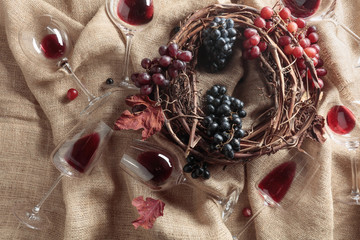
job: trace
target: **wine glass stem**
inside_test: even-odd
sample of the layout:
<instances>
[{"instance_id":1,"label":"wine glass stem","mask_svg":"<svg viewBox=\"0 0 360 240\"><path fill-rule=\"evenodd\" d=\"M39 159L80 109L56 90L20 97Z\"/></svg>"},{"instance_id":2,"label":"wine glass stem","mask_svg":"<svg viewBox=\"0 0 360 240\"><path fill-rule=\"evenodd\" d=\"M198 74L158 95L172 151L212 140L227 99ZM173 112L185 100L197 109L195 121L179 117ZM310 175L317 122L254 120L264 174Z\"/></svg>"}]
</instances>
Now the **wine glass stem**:
<instances>
[{"instance_id":1,"label":"wine glass stem","mask_svg":"<svg viewBox=\"0 0 360 240\"><path fill-rule=\"evenodd\" d=\"M32 210L33 213L35 214L39 212L43 204L47 199L59 183L63 177L64 175L65 174L60 174L56 180L54 182L50 188L43 196L39 202Z\"/></svg>"},{"instance_id":2,"label":"wine glass stem","mask_svg":"<svg viewBox=\"0 0 360 240\"><path fill-rule=\"evenodd\" d=\"M127 33L126 36L126 43L125 50L124 65L123 72L122 77L123 75L123 80L129 83L130 82L129 73L129 66L130 52L133 40L133 33Z\"/></svg>"},{"instance_id":3,"label":"wine glass stem","mask_svg":"<svg viewBox=\"0 0 360 240\"><path fill-rule=\"evenodd\" d=\"M357 163L355 158L353 156L351 159L351 163L352 179L352 183L351 196L356 196L358 197L360 195L359 188L357 173Z\"/></svg>"},{"instance_id":4,"label":"wine glass stem","mask_svg":"<svg viewBox=\"0 0 360 240\"><path fill-rule=\"evenodd\" d=\"M237 202L240 194L240 190L237 188L233 189L228 196L224 197L220 197L217 192L210 188L203 185L201 187L196 185L192 182L188 180L187 179L184 175L181 175L178 181L178 183L183 184L185 184L196 189L200 189L203 193L207 194L218 206L221 210L221 216L224 222L225 221L226 221L233 211L234 206Z\"/></svg>"},{"instance_id":5,"label":"wine glass stem","mask_svg":"<svg viewBox=\"0 0 360 240\"><path fill-rule=\"evenodd\" d=\"M62 65L62 66L65 70L68 73L74 78L75 82L80 88L82 92L84 92L88 99L89 103L90 103L96 99L98 98L91 93L89 91L82 83L80 80L73 71L70 66L68 62L67 62Z\"/></svg>"},{"instance_id":6,"label":"wine glass stem","mask_svg":"<svg viewBox=\"0 0 360 240\"><path fill-rule=\"evenodd\" d=\"M236 238L234 236L234 239L237 239L239 237L243 234L252 223L256 217L260 214L263 209L268 206L266 202L265 201L263 206L259 208L257 212L253 214L251 218L250 218L242 229L237 235Z\"/></svg>"}]
</instances>

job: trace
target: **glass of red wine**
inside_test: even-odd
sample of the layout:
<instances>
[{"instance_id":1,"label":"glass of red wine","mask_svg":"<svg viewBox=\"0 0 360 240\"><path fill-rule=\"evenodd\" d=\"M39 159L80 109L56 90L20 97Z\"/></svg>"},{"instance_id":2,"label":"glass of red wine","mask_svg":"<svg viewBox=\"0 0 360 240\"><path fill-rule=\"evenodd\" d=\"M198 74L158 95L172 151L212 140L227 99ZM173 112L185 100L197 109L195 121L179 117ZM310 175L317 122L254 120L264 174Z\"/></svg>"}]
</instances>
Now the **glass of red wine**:
<instances>
[{"instance_id":1,"label":"glass of red wine","mask_svg":"<svg viewBox=\"0 0 360 240\"><path fill-rule=\"evenodd\" d=\"M40 66L43 66L49 69L56 70L60 68L64 69L66 73L71 75L81 90L87 97L88 101L88 106L81 112L84 113L91 106L102 98L110 94L106 93L102 96L98 97L92 94L83 84L74 72L70 66L68 59L73 50L72 43L69 37L68 31L65 25L51 15L42 15L36 19L36 21L32 22L19 32L19 43L24 53L30 61L35 62Z\"/></svg>"},{"instance_id":2,"label":"glass of red wine","mask_svg":"<svg viewBox=\"0 0 360 240\"><path fill-rule=\"evenodd\" d=\"M360 197L359 182L357 170L357 158L356 154L360 144L360 129L359 125L360 107L360 102L354 101L346 101L342 100L342 102L332 102L327 105L326 110L326 131L331 139L336 143L342 146L345 146L349 152L350 159L351 163L352 184L350 192L342 193L335 195L335 200L350 205L360 205Z\"/></svg>"},{"instance_id":3,"label":"glass of red wine","mask_svg":"<svg viewBox=\"0 0 360 240\"><path fill-rule=\"evenodd\" d=\"M188 179L182 169L180 158L176 156L169 151L157 145L145 141L135 140L121 158L120 165L123 170L138 181L144 184L154 191L161 191L169 189L179 185L184 184L199 189L205 193L218 205L221 210L221 216L224 221L226 221L233 211L234 206L237 202L240 193L240 189L232 189L228 195L224 197L219 196L219 193L211 189L204 186L203 187L196 185L190 181Z\"/></svg>"},{"instance_id":4,"label":"glass of red wine","mask_svg":"<svg viewBox=\"0 0 360 240\"><path fill-rule=\"evenodd\" d=\"M157 15L160 6L160 0L106 0L106 11L108 16L115 25L122 31L125 36L126 40L124 63L122 76L123 80L119 83L120 87L128 88L133 89L138 89L130 80L129 73L129 65L130 51L133 39L135 32L139 32L148 26L150 22L152 22Z\"/></svg>"},{"instance_id":5,"label":"glass of red wine","mask_svg":"<svg viewBox=\"0 0 360 240\"><path fill-rule=\"evenodd\" d=\"M306 188L319 168L319 164L308 154L305 152L300 152L296 150L290 150L288 154L289 158L285 159L285 161L279 164L264 176L263 176L255 183L255 187L264 202L263 206L257 210L237 235L232 237L235 240L245 232L245 231L265 207L281 208L290 211L302 197L303 192Z\"/></svg>"},{"instance_id":6,"label":"glass of red wine","mask_svg":"<svg viewBox=\"0 0 360 240\"><path fill-rule=\"evenodd\" d=\"M290 9L292 16L296 18L304 18L311 22L326 21L332 22L334 24L338 27L342 28L346 32L354 39L360 44L360 37L353 31L348 27L342 23L337 20L335 14L335 9L337 0L281 0L282 4L286 7ZM356 63L355 67L360 67L360 58Z\"/></svg>"},{"instance_id":7,"label":"glass of red wine","mask_svg":"<svg viewBox=\"0 0 360 240\"><path fill-rule=\"evenodd\" d=\"M96 108L91 108L91 111L85 116L84 114L81 119L60 143L56 147L51 154L50 158L55 166L61 173L47 192L34 207L28 205L28 200L20 200L15 206L14 213L18 220L26 226L33 229L40 230L46 228L50 223L50 222L46 215L40 210L43 204L64 176L81 178L88 175L97 163L112 134L112 130L102 119L104 112L100 106Z\"/></svg>"}]
</instances>

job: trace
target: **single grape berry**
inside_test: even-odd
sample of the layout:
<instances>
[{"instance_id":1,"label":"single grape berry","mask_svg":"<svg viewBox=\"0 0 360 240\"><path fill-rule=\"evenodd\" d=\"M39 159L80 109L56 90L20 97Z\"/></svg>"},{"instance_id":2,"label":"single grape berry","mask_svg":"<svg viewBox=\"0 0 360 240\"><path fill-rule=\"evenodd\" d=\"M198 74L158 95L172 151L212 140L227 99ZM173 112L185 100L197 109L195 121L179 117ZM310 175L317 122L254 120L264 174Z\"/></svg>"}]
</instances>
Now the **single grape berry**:
<instances>
[{"instance_id":1,"label":"single grape berry","mask_svg":"<svg viewBox=\"0 0 360 240\"><path fill-rule=\"evenodd\" d=\"M151 66L151 60L148 58L144 58L143 60L142 58L141 65L144 69L149 69Z\"/></svg>"},{"instance_id":2,"label":"single grape berry","mask_svg":"<svg viewBox=\"0 0 360 240\"><path fill-rule=\"evenodd\" d=\"M159 65L166 68L167 67L171 64L171 57L166 55L162 56L159 60Z\"/></svg>"},{"instance_id":3,"label":"single grape berry","mask_svg":"<svg viewBox=\"0 0 360 240\"><path fill-rule=\"evenodd\" d=\"M306 25L306 20L302 18L298 18L297 17L296 22L299 28L304 28Z\"/></svg>"},{"instance_id":4,"label":"single grape berry","mask_svg":"<svg viewBox=\"0 0 360 240\"><path fill-rule=\"evenodd\" d=\"M311 42L312 43L317 43L319 39L319 37L318 33L314 32L312 32L307 36L308 38Z\"/></svg>"},{"instance_id":5,"label":"single grape berry","mask_svg":"<svg viewBox=\"0 0 360 240\"><path fill-rule=\"evenodd\" d=\"M303 53L304 52L302 47L301 46L297 46L293 49L292 53L294 57L298 58L302 57Z\"/></svg>"},{"instance_id":6,"label":"single grape berry","mask_svg":"<svg viewBox=\"0 0 360 240\"><path fill-rule=\"evenodd\" d=\"M164 45L159 47L159 52L160 56L166 55L167 53L167 46Z\"/></svg>"},{"instance_id":7,"label":"single grape berry","mask_svg":"<svg viewBox=\"0 0 360 240\"><path fill-rule=\"evenodd\" d=\"M109 79L106 79L106 84L108 85L112 85L114 82L115 81L111 78L107 78Z\"/></svg>"},{"instance_id":8,"label":"single grape berry","mask_svg":"<svg viewBox=\"0 0 360 240\"><path fill-rule=\"evenodd\" d=\"M265 41L260 41L260 43L258 45L259 48L261 52L267 51L266 50L268 45L267 44Z\"/></svg>"},{"instance_id":9,"label":"single grape berry","mask_svg":"<svg viewBox=\"0 0 360 240\"><path fill-rule=\"evenodd\" d=\"M175 58L177 56L178 50L178 45L174 43L173 43L169 45L168 48L168 53L170 57Z\"/></svg>"},{"instance_id":10,"label":"single grape berry","mask_svg":"<svg viewBox=\"0 0 360 240\"><path fill-rule=\"evenodd\" d=\"M272 8L268 6L266 6L262 8L260 14L261 17L265 19L271 19L272 15L273 17L274 12Z\"/></svg>"},{"instance_id":11,"label":"single grape berry","mask_svg":"<svg viewBox=\"0 0 360 240\"><path fill-rule=\"evenodd\" d=\"M243 207L242 214L244 217L251 217L252 215L252 210L250 208L246 207L244 209Z\"/></svg>"},{"instance_id":12,"label":"single grape berry","mask_svg":"<svg viewBox=\"0 0 360 240\"><path fill-rule=\"evenodd\" d=\"M72 88L70 88L67 92L67 98L71 101L75 99L78 95L78 91L76 89Z\"/></svg>"},{"instance_id":13,"label":"single grape berry","mask_svg":"<svg viewBox=\"0 0 360 240\"><path fill-rule=\"evenodd\" d=\"M151 76L147 73L140 73L137 78L137 81L142 85L147 85L151 83Z\"/></svg>"},{"instance_id":14,"label":"single grape berry","mask_svg":"<svg viewBox=\"0 0 360 240\"><path fill-rule=\"evenodd\" d=\"M250 55L251 59L254 59L260 56L261 52L259 47L257 46L255 46L251 48L250 51Z\"/></svg>"},{"instance_id":15,"label":"single grape berry","mask_svg":"<svg viewBox=\"0 0 360 240\"><path fill-rule=\"evenodd\" d=\"M289 36L281 36L278 41L278 44L281 46L285 46L289 44L291 44L291 37Z\"/></svg>"},{"instance_id":16,"label":"single grape berry","mask_svg":"<svg viewBox=\"0 0 360 240\"><path fill-rule=\"evenodd\" d=\"M191 173L194 169L192 164L189 163L187 164L183 167L183 171L186 173Z\"/></svg>"},{"instance_id":17,"label":"single grape berry","mask_svg":"<svg viewBox=\"0 0 360 240\"><path fill-rule=\"evenodd\" d=\"M153 90L153 86L151 85L144 85L140 87L140 94L144 95L148 95L151 94L152 90Z\"/></svg>"},{"instance_id":18,"label":"single grape berry","mask_svg":"<svg viewBox=\"0 0 360 240\"><path fill-rule=\"evenodd\" d=\"M266 23L265 19L261 17L258 17L254 19L254 25L260 28L265 28L266 24Z\"/></svg>"},{"instance_id":19,"label":"single grape berry","mask_svg":"<svg viewBox=\"0 0 360 240\"><path fill-rule=\"evenodd\" d=\"M286 8L284 8L279 12L279 16L284 20L286 20L290 18L291 17L291 13L290 9L285 7Z\"/></svg>"},{"instance_id":20,"label":"single grape berry","mask_svg":"<svg viewBox=\"0 0 360 240\"><path fill-rule=\"evenodd\" d=\"M296 33L298 28L298 26L296 22L290 22L287 26L288 31L291 33Z\"/></svg>"},{"instance_id":21,"label":"single grape berry","mask_svg":"<svg viewBox=\"0 0 360 240\"><path fill-rule=\"evenodd\" d=\"M182 61L186 62L190 62L192 60L192 56L193 57L191 52L189 51L183 51L179 54L178 54L177 58Z\"/></svg>"}]
</instances>

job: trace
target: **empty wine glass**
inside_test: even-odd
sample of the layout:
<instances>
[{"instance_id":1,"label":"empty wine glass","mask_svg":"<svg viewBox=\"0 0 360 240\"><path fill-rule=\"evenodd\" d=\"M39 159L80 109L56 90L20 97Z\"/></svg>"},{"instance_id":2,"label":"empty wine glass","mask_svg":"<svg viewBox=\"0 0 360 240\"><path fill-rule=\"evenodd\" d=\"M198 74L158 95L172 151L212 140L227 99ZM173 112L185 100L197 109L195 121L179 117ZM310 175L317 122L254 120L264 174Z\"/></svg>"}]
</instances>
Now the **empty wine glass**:
<instances>
[{"instance_id":1,"label":"empty wine glass","mask_svg":"<svg viewBox=\"0 0 360 240\"><path fill-rule=\"evenodd\" d=\"M295 0L281 0L282 4L286 7L290 9L293 17L300 18L298 17L305 18L309 22L328 21L332 23L337 27L344 29L353 39L355 39L358 44L360 44L360 38L357 34L344 24L340 22L336 19L335 10L337 0L301 0L303 1ZM355 67L360 67L360 58L356 61Z\"/></svg>"},{"instance_id":2,"label":"empty wine glass","mask_svg":"<svg viewBox=\"0 0 360 240\"><path fill-rule=\"evenodd\" d=\"M50 222L46 215L40 210L43 204L64 176L73 177L82 177L89 174L98 161L113 131L102 119L104 115L104 112L102 106L97 104L95 108L91 108L87 115L82 115L82 118L76 125L56 147L51 154L50 158L55 166L61 173L47 192L34 207L28 206L24 200L20 202L15 206L14 213L19 220L29 228L40 230L46 228Z\"/></svg>"},{"instance_id":3,"label":"empty wine glass","mask_svg":"<svg viewBox=\"0 0 360 240\"><path fill-rule=\"evenodd\" d=\"M248 221L243 228L233 239L237 240L239 236L243 234L245 231L265 207L281 208L290 210L300 199L307 185L308 185L319 168L319 164L308 154L304 152L300 152L296 150L291 150L289 153L289 159L287 159L282 163L277 166L264 176L263 176L256 182L255 187L258 192L264 201L262 207L258 209Z\"/></svg>"},{"instance_id":4,"label":"empty wine glass","mask_svg":"<svg viewBox=\"0 0 360 240\"><path fill-rule=\"evenodd\" d=\"M65 25L51 15L42 15L32 22L19 32L19 43L24 53L30 60L35 62L50 69L57 69L61 68L71 75L81 90L87 97L88 101L88 106L81 112L84 113L87 109L89 107L102 98L110 94L109 92L100 97L97 97L91 93L82 83L73 71L68 61L68 57L71 55L73 48L72 43L69 37L67 29Z\"/></svg>"},{"instance_id":5,"label":"empty wine glass","mask_svg":"<svg viewBox=\"0 0 360 240\"><path fill-rule=\"evenodd\" d=\"M326 131L332 140L336 143L342 146L346 147L350 154L349 155L351 163L352 183L350 192L344 193L339 194L335 196L335 199L343 203L351 205L360 205L360 196L359 185L357 173L357 151L355 151L359 148L360 140L360 126L359 128L360 104L356 101L351 101L341 100L334 102L330 102L325 109L326 111Z\"/></svg>"},{"instance_id":6,"label":"empty wine glass","mask_svg":"<svg viewBox=\"0 0 360 240\"><path fill-rule=\"evenodd\" d=\"M135 140L121 158L120 165L123 170L135 179L139 181L155 191L160 191L168 189L181 184L185 184L199 189L210 196L221 209L221 216L224 221L226 221L233 211L234 205L237 203L240 192L239 188L232 189L226 197L220 197L218 193L208 188L198 186L189 181L182 170L181 164L181 160L176 156L160 146L144 141Z\"/></svg>"},{"instance_id":7,"label":"empty wine glass","mask_svg":"<svg viewBox=\"0 0 360 240\"><path fill-rule=\"evenodd\" d=\"M135 33L142 30L158 15L158 11L160 7L160 0L106 0L106 11L108 16L111 20L124 34L126 38L126 44L125 51L124 64L122 76L123 80L119 83L120 87L138 89L130 80L129 73L129 63L130 51L132 43L133 38Z\"/></svg>"}]
</instances>

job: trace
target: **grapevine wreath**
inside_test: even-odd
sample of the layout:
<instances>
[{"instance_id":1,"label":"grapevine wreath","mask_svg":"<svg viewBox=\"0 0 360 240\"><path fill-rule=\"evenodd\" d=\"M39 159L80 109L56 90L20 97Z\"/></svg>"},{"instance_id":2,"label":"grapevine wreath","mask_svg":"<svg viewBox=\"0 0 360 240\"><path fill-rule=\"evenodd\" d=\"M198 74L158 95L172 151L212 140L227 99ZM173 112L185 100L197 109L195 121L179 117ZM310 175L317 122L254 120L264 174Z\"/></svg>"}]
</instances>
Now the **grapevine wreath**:
<instances>
[{"instance_id":1,"label":"grapevine wreath","mask_svg":"<svg viewBox=\"0 0 360 240\"><path fill-rule=\"evenodd\" d=\"M152 61L144 59L141 65L146 69L145 73L133 74L132 78L140 90L142 98L152 109L160 108L163 120L161 128L155 129L149 135L161 130L163 134L183 149L189 163L184 172L191 172L194 159L199 162L204 161L214 164L221 164L225 165L244 161L261 155L273 153L283 148L300 147L305 137L309 137L319 142L323 141L322 134L323 118L316 114L323 84L318 75L322 76L320 67L319 48L317 44L312 44L300 40L307 37L312 43L316 43L317 39L311 39L309 34L317 30L305 28L302 18L298 21L291 19L290 13L281 11L277 12L268 6L263 12L248 6L233 4L216 4L196 11L187 17L180 25L167 46L162 46L159 50L161 56L170 55L172 59L157 59ZM217 29L224 23L228 23L228 27L235 29L236 41L243 44L233 44L233 39L229 37L230 46L241 47L245 61L257 61L263 74L263 79L271 90L274 105L261 114L252 125L251 129L235 134L239 129L236 124L231 124L229 128L221 129L228 135L216 142L216 129L210 129L211 123L214 119L225 117L230 123L234 122L234 114L246 116L246 112L242 112L243 103L237 99L225 94L226 90L223 86L216 85L207 91L200 91L197 87L197 83L202 80L197 77L198 64L203 46L210 31ZM216 115L211 105L214 99L219 97L222 102L227 101L231 109L222 110ZM130 116L135 117L140 111L127 114L123 114L116 123L117 129L140 129L133 127L125 126L124 119ZM225 147L234 143L238 144L232 154L226 154ZM176 72L165 62L181 65ZM211 70L216 71L223 66L218 62ZM130 106L137 105L132 102L131 97L126 100ZM186 67L177 62L182 59ZM294 28L294 21L298 23ZM232 30L227 29L229 35Z\"/></svg>"}]
</instances>

